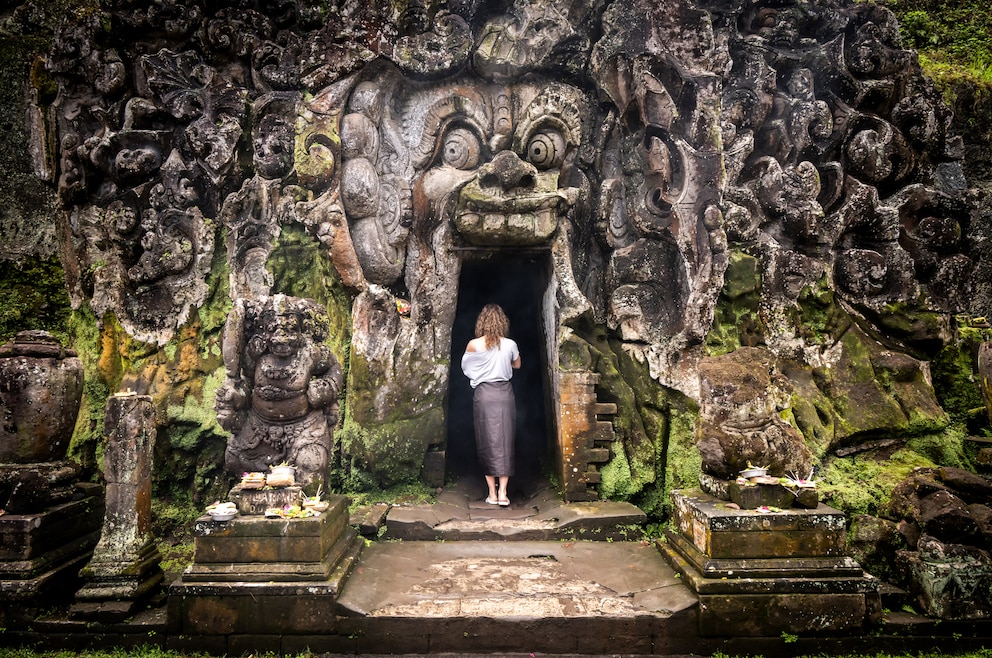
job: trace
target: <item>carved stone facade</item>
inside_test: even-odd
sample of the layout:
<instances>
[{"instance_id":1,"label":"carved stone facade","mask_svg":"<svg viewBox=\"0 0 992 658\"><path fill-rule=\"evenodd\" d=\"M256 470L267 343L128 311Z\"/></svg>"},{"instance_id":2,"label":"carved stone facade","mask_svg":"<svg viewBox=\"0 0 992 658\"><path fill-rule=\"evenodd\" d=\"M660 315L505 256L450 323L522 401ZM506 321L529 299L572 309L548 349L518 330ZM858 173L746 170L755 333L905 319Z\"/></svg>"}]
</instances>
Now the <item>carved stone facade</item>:
<instances>
[{"instance_id":1,"label":"carved stone facade","mask_svg":"<svg viewBox=\"0 0 992 658\"><path fill-rule=\"evenodd\" d=\"M299 224L315 239L352 300L342 460L384 484L418 471L426 453L444 447L452 341L464 261L536 253L549 267L542 312L549 415L560 439L562 347L587 342L590 326L607 330L625 357L644 365L654 383L700 404L701 439L716 439L705 428L739 424L733 396L716 395L712 374L723 368L705 349L732 250L753 260L760 288L755 314L764 350L741 370L769 365L758 380L790 379L789 369L829 367L844 360L839 342L824 343L794 320L806 295L819 292L859 321L867 334L888 334L909 347L938 339L965 297L970 262L962 238L974 212L963 193L961 140L951 135L949 112L900 42L894 18L882 7L838 1L726 3L705 0L553 3L525 0L484 3L472 0L383 3L337 0L324 7L302 0L194 4L147 0L114 4L103 23L91 15L64 27L47 64L59 81L54 140L69 249L65 261L74 301L114 315L131 336L164 345L207 303L207 276L226 268L230 298L248 306L277 292L268 258L284 227ZM781 467L807 468L811 456L795 426L770 416L790 404L787 384L760 412L794 449ZM937 318L927 327L896 328L886 317L894 307ZM703 469L726 476L746 455L708 451Z\"/></svg>"}]
</instances>

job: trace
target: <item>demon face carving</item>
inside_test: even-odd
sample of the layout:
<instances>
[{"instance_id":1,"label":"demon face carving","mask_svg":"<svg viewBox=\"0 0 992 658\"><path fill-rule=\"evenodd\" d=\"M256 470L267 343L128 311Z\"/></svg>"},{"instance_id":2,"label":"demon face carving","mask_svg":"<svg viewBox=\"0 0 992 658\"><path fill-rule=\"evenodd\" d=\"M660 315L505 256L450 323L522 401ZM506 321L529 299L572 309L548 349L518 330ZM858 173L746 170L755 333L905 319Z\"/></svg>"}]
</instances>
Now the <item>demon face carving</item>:
<instances>
[{"instance_id":1,"label":"demon face carving","mask_svg":"<svg viewBox=\"0 0 992 658\"><path fill-rule=\"evenodd\" d=\"M586 101L579 90L566 85L535 80L511 85L470 84L466 81L411 89L390 104L369 85L356 86L341 124L343 162L341 191L355 246L368 280L388 286L402 273L405 242L412 227L424 241L440 221L452 220L462 240L472 245L499 247L531 246L549 243L562 217L586 195L589 185L586 175L575 166L577 151L587 130L583 125Z\"/></svg>"}]
</instances>

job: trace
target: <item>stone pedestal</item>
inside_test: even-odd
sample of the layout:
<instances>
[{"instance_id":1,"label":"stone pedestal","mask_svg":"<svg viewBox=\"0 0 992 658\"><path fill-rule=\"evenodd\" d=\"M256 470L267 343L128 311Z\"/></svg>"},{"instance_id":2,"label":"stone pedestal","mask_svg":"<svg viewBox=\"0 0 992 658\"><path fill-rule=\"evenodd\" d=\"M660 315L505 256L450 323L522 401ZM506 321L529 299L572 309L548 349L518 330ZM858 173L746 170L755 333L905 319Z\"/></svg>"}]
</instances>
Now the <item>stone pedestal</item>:
<instances>
[{"instance_id":1,"label":"stone pedestal","mask_svg":"<svg viewBox=\"0 0 992 658\"><path fill-rule=\"evenodd\" d=\"M99 532L104 513L102 492L97 485L83 485L77 491L78 499L57 503L38 513L0 515L0 621L3 626L15 625L30 608L45 606L68 599L79 584L78 571L88 561L99 538Z\"/></svg>"},{"instance_id":2,"label":"stone pedestal","mask_svg":"<svg viewBox=\"0 0 992 658\"><path fill-rule=\"evenodd\" d=\"M333 619L337 594L364 544L349 524L348 499L342 496L330 496L328 509L316 516L306 518L270 519L259 516L239 516L229 521L215 521L206 516L197 520L194 526L194 562L169 590L169 625L175 632L205 635L224 635L234 633L256 633L261 619L282 619L281 632L292 633L323 618Z\"/></svg>"},{"instance_id":3,"label":"stone pedestal","mask_svg":"<svg viewBox=\"0 0 992 658\"><path fill-rule=\"evenodd\" d=\"M791 509L771 513L727 508L726 503L699 490L673 491L675 530L669 530L662 551L700 598L700 635L705 637L738 636L779 636L782 632L805 635L862 631L868 621L880 612L879 583L845 553L845 516L840 512L821 504L814 509Z\"/></svg>"},{"instance_id":4,"label":"stone pedestal","mask_svg":"<svg viewBox=\"0 0 992 658\"><path fill-rule=\"evenodd\" d=\"M107 481L106 508L102 532L91 561L80 572L86 583L76 595L77 602L70 610L70 617L112 622L126 618L143 605L160 587L163 577L159 563L161 558L151 532L151 473L156 429L154 410L150 396L113 396L108 402L103 433L107 439L104 456L104 475Z\"/></svg>"},{"instance_id":5,"label":"stone pedestal","mask_svg":"<svg viewBox=\"0 0 992 658\"><path fill-rule=\"evenodd\" d=\"M351 546L352 540L357 536L349 526L348 499L342 496L332 496L328 510L316 516L304 518L271 519L260 516L239 516L229 521L214 521L208 516L201 517L194 523L194 562L183 575L182 582L239 582L324 581Z\"/></svg>"}]
</instances>

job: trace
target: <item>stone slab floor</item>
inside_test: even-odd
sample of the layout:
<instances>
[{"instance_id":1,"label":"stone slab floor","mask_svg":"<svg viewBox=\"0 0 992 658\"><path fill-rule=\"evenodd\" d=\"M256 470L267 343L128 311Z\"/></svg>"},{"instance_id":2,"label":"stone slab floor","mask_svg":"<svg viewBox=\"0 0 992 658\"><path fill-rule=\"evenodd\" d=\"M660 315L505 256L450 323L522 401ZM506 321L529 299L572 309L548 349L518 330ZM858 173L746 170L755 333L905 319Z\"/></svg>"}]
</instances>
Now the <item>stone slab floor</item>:
<instances>
[{"instance_id":1,"label":"stone slab floor","mask_svg":"<svg viewBox=\"0 0 992 658\"><path fill-rule=\"evenodd\" d=\"M368 546L338 599L339 612L355 626L360 653L379 649L432 652L491 651L550 653L676 653L686 649L672 644L695 635L695 596L683 585L651 542L537 541L406 541L376 543Z\"/></svg>"},{"instance_id":2,"label":"stone slab floor","mask_svg":"<svg viewBox=\"0 0 992 658\"><path fill-rule=\"evenodd\" d=\"M623 617L652 616L669 617L695 605L696 597L684 586L653 544L646 542L526 541L504 542L380 542L367 547L360 562L345 585L338 604L353 615L436 618L441 617Z\"/></svg>"}]
</instances>

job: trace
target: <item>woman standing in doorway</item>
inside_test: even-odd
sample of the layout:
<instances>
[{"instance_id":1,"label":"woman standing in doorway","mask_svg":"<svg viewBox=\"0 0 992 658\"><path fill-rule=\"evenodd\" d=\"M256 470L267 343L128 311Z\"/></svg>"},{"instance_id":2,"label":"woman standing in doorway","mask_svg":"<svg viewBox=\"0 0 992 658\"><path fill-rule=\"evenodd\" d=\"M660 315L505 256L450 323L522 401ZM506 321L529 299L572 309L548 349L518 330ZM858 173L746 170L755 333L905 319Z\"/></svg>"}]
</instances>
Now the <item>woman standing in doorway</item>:
<instances>
[{"instance_id":1,"label":"woman standing in doorway","mask_svg":"<svg viewBox=\"0 0 992 658\"><path fill-rule=\"evenodd\" d=\"M482 309L475 326L475 338L469 342L461 361L462 369L474 390L473 410L476 444L488 487L487 504L509 506L510 502L507 496L507 485L513 470L515 418L515 400L511 384L512 370L520 368L521 360L516 342L508 338L509 322L501 307L495 304L488 304Z\"/></svg>"}]
</instances>

